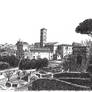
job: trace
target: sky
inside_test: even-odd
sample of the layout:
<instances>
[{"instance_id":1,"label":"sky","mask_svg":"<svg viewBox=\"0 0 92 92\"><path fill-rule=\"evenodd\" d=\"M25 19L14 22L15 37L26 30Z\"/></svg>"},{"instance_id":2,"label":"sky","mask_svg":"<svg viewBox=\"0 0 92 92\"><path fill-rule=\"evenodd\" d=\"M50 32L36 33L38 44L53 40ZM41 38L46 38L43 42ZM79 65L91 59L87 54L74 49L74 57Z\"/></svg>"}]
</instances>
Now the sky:
<instances>
[{"instance_id":1,"label":"sky","mask_svg":"<svg viewBox=\"0 0 92 92\"><path fill-rule=\"evenodd\" d=\"M10 44L14 44L20 39L23 41L28 42L29 44L40 41L40 29L42 28L46 28L47 30L47 42L57 42L67 44L72 44L72 42L81 42L81 40L90 39L92 39L86 35L82 35L78 33L75 32L75 28L77 27L79 23L85 20L85 19L92 18L92 0L0 0L0 44L8 43Z\"/></svg>"}]
</instances>

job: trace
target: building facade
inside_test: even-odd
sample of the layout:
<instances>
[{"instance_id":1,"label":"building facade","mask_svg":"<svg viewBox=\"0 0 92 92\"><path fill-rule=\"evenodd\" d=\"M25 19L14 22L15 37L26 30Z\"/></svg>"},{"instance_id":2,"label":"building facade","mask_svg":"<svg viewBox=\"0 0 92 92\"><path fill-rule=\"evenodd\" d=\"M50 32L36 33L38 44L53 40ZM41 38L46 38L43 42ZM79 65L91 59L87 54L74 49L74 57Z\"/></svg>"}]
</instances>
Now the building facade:
<instances>
[{"instance_id":1,"label":"building facade","mask_svg":"<svg viewBox=\"0 0 92 92\"><path fill-rule=\"evenodd\" d=\"M47 58L49 60L53 59L52 58L52 54L53 54L49 48L30 48L30 50L31 56L30 54L31 58L32 59L43 58Z\"/></svg>"},{"instance_id":2,"label":"building facade","mask_svg":"<svg viewBox=\"0 0 92 92\"><path fill-rule=\"evenodd\" d=\"M88 66L87 55L87 47L85 46L73 46L73 54L72 55L74 59L73 63L74 61L73 69L74 67L76 71L81 72L86 72Z\"/></svg>"},{"instance_id":3,"label":"building facade","mask_svg":"<svg viewBox=\"0 0 92 92\"><path fill-rule=\"evenodd\" d=\"M60 44L62 45L58 45L57 50L57 51L58 56L60 56L62 60L65 56L72 54L73 50L72 49L72 45L64 44Z\"/></svg>"}]
</instances>

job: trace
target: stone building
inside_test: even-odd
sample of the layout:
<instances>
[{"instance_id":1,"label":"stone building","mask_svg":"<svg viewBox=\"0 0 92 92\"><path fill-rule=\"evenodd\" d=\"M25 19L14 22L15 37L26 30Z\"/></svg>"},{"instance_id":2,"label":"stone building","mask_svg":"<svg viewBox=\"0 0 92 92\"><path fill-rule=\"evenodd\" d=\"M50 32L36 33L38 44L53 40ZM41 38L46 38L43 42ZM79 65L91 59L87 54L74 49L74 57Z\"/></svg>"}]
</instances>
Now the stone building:
<instances>
[{"instance_id":1,"label":"stone building","mask_svg":"<svg viewBox=\"0 0 92 92\"><path fill-rule=\"evenodd\" d=\"M73 50L72 57L74 59L73 63L74 61L73 69L74 67L75 71L82 72L86 72L88 64L87 59L87 50L86 46L73 46Z\"/></svg>"},{"instance_id":2,"label":"stone building","mask_svg":"<svg viewBox=\"0 0 92 92\"><path fill-rule=\"evenodd\" d=\"M57 49L57 53L59 57L60 56L62 60L65 56L72 54L72 45L66 44L60 44L62 45L58 45Z\"/></svg>"},{"instance_id":3,"label":"stone building","mask_svg":"<svg viewBox=\"0 0 92 92\"><path fill-rule=\"evenodd\" d=\"M51 60L52 56L52 54L53 54L49 48L38 48L34 47L36 48L30 48L30 53L31 59L32 59L36 58L34 59L41 58L48 58L46 59Z\"/></svg>"}]
</instances>

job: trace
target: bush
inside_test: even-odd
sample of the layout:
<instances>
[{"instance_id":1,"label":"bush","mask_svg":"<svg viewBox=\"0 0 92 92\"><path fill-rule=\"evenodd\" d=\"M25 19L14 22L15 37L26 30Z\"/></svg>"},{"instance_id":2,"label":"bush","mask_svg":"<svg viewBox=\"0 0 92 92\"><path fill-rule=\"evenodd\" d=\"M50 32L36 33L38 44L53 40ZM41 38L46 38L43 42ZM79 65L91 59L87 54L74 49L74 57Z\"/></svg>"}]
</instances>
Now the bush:
<instances>
[{"instance_id":1,"label":"bush","mask_svg":"<svg viewBox=\"0 0 92 92\"><path fill-rule=\"evenodd\" d=\"M36 60L36 66L35 67L37 70L43 67L42 63L42 59L40 58Z\"/></svg>"},{"instance_id":2,"label":"bush","mask_svg":"<svg viewBox=\"0 0 92 92\"><path fill-rule=\"evenodd\" d=\"M30 69L30 60L28 59L22 59L19 64L19 69L23 70L28 69Z\"/></svg>"},{"instance_id":3,"label":"bush","mask_svg":"<svg viewBox=\"0 0 92 92\"><path fill-rule=\"evenodd\" d=\"M6 69L10 68L10 65L6 62L4 62L0 61L0 70Z\"/></svg>"},{"instance_id":4,"label":"bush","mask_svg":"<svg viewBox=\"0 0 92 92\"><path fill-rule=\"evenodd\" d=\"M68 55L67 58L68 59L65 59L64 63L63 61L63 65L64 71L70 70L68 71L79 71L81 69L77 67L79 67L78 63L77 65L75 59L76 57L75 56L71 54L72 55Z\"/></svg>"},{"instance_id":5,"label":"bush","mask_svg":"<svg viewBox=\"0 0 92 92\"><path fill-rule=\"evenodd\" d=\"M11 67L17 67L19 62L17 58L15 58L17 57L13 55L11 56L4 56L0 59L2 59L2 61L9 63Z\"/></svg>"},{"instance_id":6,"label":"bush","mask_svg":"<svg viewBox=\"0 0 92 92\"><path fill-rule=\"evenodd\" d=\"M36 67L36 59L32 59L30 62L30 64L29 64L31 69L35 69Z\"/></svg>"},{"instance_id":7,"label":"bush","mask_svg":"<svg viewBox=\"0 0 92 92\"><path fill-rule=\"evenodd\" d=\"M19 60L13 55L8 57L9 58L9 62L10 66L15 67L17 67L19 62Z\"/></svg>"},{"instance_id":8,"label":"bush","mask_svg":"<svg viewBox=\"0 0 92 92\"><path fill-rule=\"evenodd\" d=\"M36 70L43 68L43 67L47 67L48 63L48 61L45 57L44 59L38 58L40 59L35 60L37 59L28 60L30 59L25 59L21 60L20 64L19 65L19 69L23 69L21 70L25 69L23 70L28 69L38 69Z\"/></svg>"},{"instance_id":9,"label":"bush","mask_svg":"<svg viewBox=\"0 0 92 92\"><path fill-rule=\"evenodd\" d=\"M39 69L44 68L42 67L47 67L48 65L48 59L45 58L43 59L40 58L36 60L36 68Z\"/></svg>"},{"instance_id":10,"label":"bush","mask_svg":"<svg viewBox=\"0 0 92 92\"><path fill-rule=\"evenodd\" d=\"M42 59L43 67L47 67L48 66L48 62L49 63L47 58L44 58Z\"/></svg>"},{"instance_id":11,"label":"bush","mask_svg":"<svg viewBox=\"0 0 92 92\"><path fill-rule=\"evenodd\" d=\"M35 59L31 59L33 60L27 59L22 59L19 65L19 69L23 70L30 69L36 69L37 67L36 62L38 61Z\"/></svg>"}]
</instances>

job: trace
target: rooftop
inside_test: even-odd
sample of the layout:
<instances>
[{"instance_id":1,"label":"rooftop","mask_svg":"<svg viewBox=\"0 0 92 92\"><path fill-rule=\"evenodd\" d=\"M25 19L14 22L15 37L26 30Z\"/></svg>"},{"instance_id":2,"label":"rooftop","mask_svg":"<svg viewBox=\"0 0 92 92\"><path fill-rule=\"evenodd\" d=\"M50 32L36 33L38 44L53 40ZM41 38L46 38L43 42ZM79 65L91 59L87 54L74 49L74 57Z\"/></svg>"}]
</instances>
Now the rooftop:
<instances>
[{"instance_id":1,"label":"rooftop","mask_svg":"<svg viewBox=\"0 0 92 92\"><path fill-rule=\"evenodd\" d=\"M52 51L48 48L43 48L45 47L41 48L38 48L34 47L29 49L31 50L29 51L37 52L35 51L39 52L37 51L42 52L48 52Z\"/></svg>"}]
</instances>

